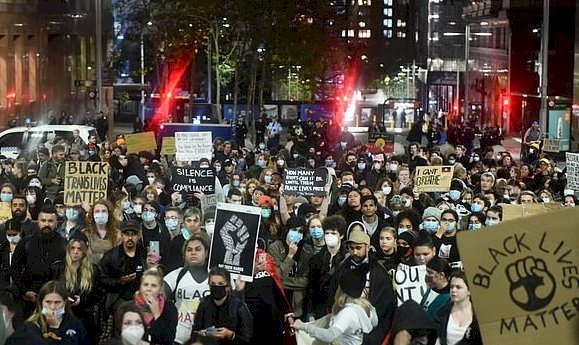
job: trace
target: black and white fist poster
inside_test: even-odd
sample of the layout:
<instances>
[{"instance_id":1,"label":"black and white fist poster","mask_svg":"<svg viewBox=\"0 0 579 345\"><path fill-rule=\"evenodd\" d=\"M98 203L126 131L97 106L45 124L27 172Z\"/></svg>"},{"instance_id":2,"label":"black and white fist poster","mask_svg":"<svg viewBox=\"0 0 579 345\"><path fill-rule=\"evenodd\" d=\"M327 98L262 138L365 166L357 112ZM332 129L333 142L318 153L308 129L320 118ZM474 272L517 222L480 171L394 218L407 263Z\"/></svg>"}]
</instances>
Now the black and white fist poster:
<instances>
[{"instance_id":1,"label":"black and white fist poster","mask_svg":"<svg viewBox=\"0 0 579 345\"><path fill-rule=\"evenodd\" d=\"M240 276L242 280L251 282L253 280L254 260L257 247L258 234L261 215L261 208L248 206L219 203L217 206L215 220L215 229L212 238L209 261L209 268L216 267L223 268L231 273L234 278Z\"/></svg>"}]
</instances>

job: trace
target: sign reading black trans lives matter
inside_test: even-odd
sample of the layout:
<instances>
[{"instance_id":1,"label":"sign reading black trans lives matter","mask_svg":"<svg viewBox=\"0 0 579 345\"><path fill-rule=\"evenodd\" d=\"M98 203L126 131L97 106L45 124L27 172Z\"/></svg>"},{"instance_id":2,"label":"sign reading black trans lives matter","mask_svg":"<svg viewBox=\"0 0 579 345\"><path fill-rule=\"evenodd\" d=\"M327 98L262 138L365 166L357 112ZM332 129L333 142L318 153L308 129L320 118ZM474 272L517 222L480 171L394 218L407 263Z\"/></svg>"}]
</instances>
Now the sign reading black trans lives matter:
<instances>
[{"instance_id":1,"label":"sign reading black trans lives matter","mask_svg":"<svg viewBox=\"0 0 579 345\"><path fill-rule=\"evenodd\" d=\"M73 206L77 205L81 205L85 202L91 205L96 201L107 198L108 176L108 163L98 162L72 161L66 161L65 166L64 191L64 204Z\"/></svg>"},{"instance_id":2,"label":"sign reading black trans lives matter","mask_svg":"<svg viewBox=\"0 0 579 345\"><path fill-rule=\"evenodd\" d=\"M324 168L313 169L299 168L286 168L284 171L284 194L291 195L300 194L306 196L316 195L317 196L325 196L325 186L327 182L327 170Z\"/></svg>"},{"instance_id":3,"label":"sign reading black trans lives matter","mask_svg":"<svg viewBox=\"0 0 579 345\"><path fill-rule=\"evenodd\" d=\"M567 209L534 216L525 217L503 222L489 230L458 232L458 244L461 252L468 255L461 255L468 281L471 295L485 345L499 345L518 344L533 345L556 344L578 344L579 286L579 242L576 237L579 226L579 208L573 207Z\"/></svg>"},{"instance_id":4,"label":"sign reading black trans lives matter","mask_svg":"<svg viewBox=\"0 0 579 345\"><path fill-rule=\"evenodd\" d=\"M215 191L215 175L213 169L209 168L184 168L176 167L172 169L172 190L176 192L190 193L197 192L202 192L205 194L213 194Z\"/></svg>"}]
</instances>

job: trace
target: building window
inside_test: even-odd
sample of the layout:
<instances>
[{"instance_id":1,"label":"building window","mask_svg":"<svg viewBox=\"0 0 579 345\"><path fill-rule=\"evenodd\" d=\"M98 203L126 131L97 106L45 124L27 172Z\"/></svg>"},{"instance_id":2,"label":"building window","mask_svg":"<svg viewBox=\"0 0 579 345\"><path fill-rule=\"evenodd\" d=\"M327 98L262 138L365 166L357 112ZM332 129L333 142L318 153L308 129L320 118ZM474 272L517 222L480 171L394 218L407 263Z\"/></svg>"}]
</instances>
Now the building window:
<instances>
[{"instance_id":1,"label":"building window","mask_svg":"<svg viewBox=\"0 0 579 345\"><path fill-rule=\"evenodd\" d=\"M371 6L371 0L358 0L358 5L361 6Z\"/></svg>"},{"instance_id":2,"label":"building window","mask_svg":"<svg viewBox=\"0 0 579 345\"><path fill-rule=\"evenodd\" d=\"M397 22L397 27L406 27L406 22L400 19L398 19Z\"/></svg>"},{"instance_id":3,"label":"building window","mask_svg":"<svg viewBox=\"0 0 579 345\"><path fill-rule=\"evenodd\" d=\"M384 19L383 21L384 27L389 28L393 27L392 26L392 19Z\"/></svg>"},{"instance_id":4,"label":"building window","mask_svg":"<svg viewBox=\"0 0 579 345\"><path fill-rule=\"evenodd\" d=\"M383 30L383 33L384 37L388 38L392 38L392 30Z\"/></svg>"},{"instance_id":5,"label":"building window","mask_svg":"<svg viewBox=\"0 0 579 345\"><path fill-rule=\"evenodd\" d=\"M358 24L360 28L364 28L366 25L366 23L364 22L359 22Z\"/></svg>"},{"instance_id":6,"label":"building window","mask_svg":"<svg viewBox=\"0 0 579 345\"><path fill-rule=\"evenodd\" d=\"M397 37L400 38L406 38L406 33L404 32L398 31L397 33Z\"/></svg>"},{"instance_id":7,"label":"building window","mask_svg":"<svg viewBox=\"0 0 579 345\"><path fill-rule=\"evenodd\" d=\"M348 31L348 37L355 37L355 30L351 29L349 30Z\"/></svg>"},{"instance_id":8,"label":"building window","mask_svg":"<svg viewBox=\"0 0 579 345\"><path fill-rule=\"evenodd\" d=\"M383 12L384 16L388 17L392 17L392 8L384 8Z\"/></svg>"},{"instance_id":9,"label":"building window","mask_svg":"<svg viewBox=\"0 0 579 345\"><path fill-rule=\"evenodd\" d=\"M392 6L393 1L391 0L384 0L384 5L388 6Z\"/></svg>"},{"instance_id":10,"label":"building window","mask_svg":"<svg viewBox=\"0 0 579 345\"><path fill-rule=\"evenodd\" d=\"M359 30L358 33L358 38L370 38L371 36L371 30Z\"/></svg>"}]
</instances>

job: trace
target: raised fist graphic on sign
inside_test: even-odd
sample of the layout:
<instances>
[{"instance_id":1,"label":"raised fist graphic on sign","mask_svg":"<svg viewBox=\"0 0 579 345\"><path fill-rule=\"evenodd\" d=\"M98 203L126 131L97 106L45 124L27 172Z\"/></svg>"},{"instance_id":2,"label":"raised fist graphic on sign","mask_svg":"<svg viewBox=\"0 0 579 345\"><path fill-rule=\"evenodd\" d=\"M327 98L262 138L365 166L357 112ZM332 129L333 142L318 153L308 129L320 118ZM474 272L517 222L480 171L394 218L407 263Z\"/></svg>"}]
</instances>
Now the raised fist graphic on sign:
<instances>
[{"instance_id":1,"label":"raised fist graphic on sign","mask_svg":"<svg viewBox=\"0 0 579 345\"><path fill-rule=\"evenodd\" d=\"M247 227L244 225L243 220L233 214L220 230L220 235L223 241L225 248L224 264L238 266L240 263L240 254L244 249L248 242L249 235Z\"/></svg>"},{"instance_id":2,"label":"raised fist graphic on sign","mask_svg":"<svg viewBox=\"0 0 579 345\"><path fill-rule=\"evenodd\" d=\"M506 276L510 284L510 296L514 303L526 311L535 311L543 308L549 304L553 297L556 289L555 280L553 276L548 270L544 260L530 256L525 258L518 260L506 266L505 270Z\"/></svg>"}]
</instances>

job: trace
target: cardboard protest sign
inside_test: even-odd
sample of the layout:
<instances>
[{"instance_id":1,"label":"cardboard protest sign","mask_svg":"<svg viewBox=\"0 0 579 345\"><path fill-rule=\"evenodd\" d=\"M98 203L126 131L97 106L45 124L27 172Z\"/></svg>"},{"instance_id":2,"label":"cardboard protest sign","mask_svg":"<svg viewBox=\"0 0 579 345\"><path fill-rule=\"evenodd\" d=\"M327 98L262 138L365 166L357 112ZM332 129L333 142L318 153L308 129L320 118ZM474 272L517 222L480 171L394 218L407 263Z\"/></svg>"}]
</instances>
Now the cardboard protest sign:
<instances>
[{"instance_id":1,"label":"cardboard protest sign","mask_svg":"<svg viewBox=\"0 0 579 345\"><path fill-rule=\"evenodd\" d=\"M579 153L572 153L566 152L566 165L567 171L566 169L567 181L567 188L577 191L579 190Z\"/></svg>"},{"instance_id":2,"label":"cardboard protest sign","mask_svg":"<svg viewBox=\"0 0 579 345\"><path fill-rule=\"evenodd\" d=\"M325 186L327 182L327 169L323 168L314 169L304 168L285 168L284 173L283 190L285 195L291 195L300 194L306 196L316 195L317 196L325 196Z\"/></svg>"},{"instance_id":3,"label":"cardboard protest sign","mask_svg":"<svg viewBox=\"0 0 579 345\"><path fill-rule=\"evenodd\" d=\"M257 243L259 227L261 216L261 209L257 207L219 203L216 210L214 233L212 237L208 268L216 266L227 270L234 276L240 276L242 280L253 282L254 259L257 248Z\"/></svg>"},{"instance_id":4,"label":"cardboard protest sign","mask_svg":"<svg viewBox=\"0 0 579 345\"><path fill-rule=\"evenodd\" d=\"M415 186L419 188L420 192L446 192L450 190L450 186L453 175L453 166L416 166L414 181Z\"/></svg>"},{"instance_id":5,"label":"cardboard protest sign","mask_svg":"<svg viewBox=\"0 0 579 345\"><path fill-rule=\"evenodd\" d=\"M221 194L212 194L210 195L206 195L200 200L201 206L201 210L203 215L210 209L215 209L218 203L220 202L224 202L223 197Z\"/></svg>"},{"instance_id":6,"label":"cardboard protest sign","mask_svg":"<svg viewBox=\"0 0 579 345\"><path fill-rule=\"evenodd\" d=\"M558 139L544 139L543 144L542 150L545 152L556 152L554 153L560 152L560 140Z\"/></svg>"},{"instance_id":7,"label":"cardboard protest sign","mask_svg":"<svg viewBox=\"0 0 579 345\"><path fill-rule=\"evenodd\" d=\"M558 210L562 208L562 205L559 203L526 203L522 204L502 204L503 210L503 221L515 219L539 214L543 214L549 212Z\"/></svg>"},{"instance_id":8,"label":"cardboard protest sign","mask_svg":"<svg viewBox=\"0 0 579 345\"><path fill-rule=\"evenodd\" d=\"M554 212L507 221L486 230L458 232L458 241L474 307L485 345L494 345L523 344L527 345L560 344L576 344L578 337L577 316L579 309L579 241L577 241L577 229L579 229L579 208L574 207Z\"/></svg>"},{"instance_id":9,"label":"cardboard protest sign","mask_svg":"<svg viewBox=\"0 0 579 345\"><path fill-rule=\"evenodd\" d=\"M163 137L162 141L161 154L162 155L175 155L176 152L175 147L175 138L173 137Z\"/></svg>"},{"instance_id":10,"label":"cardboard protest sign","mask_svg":"<svg viewBox=\"0 0 579 345\"><path fill-rule=\"evenodd\" d=\"M0 202L0 224L3 224L8 220L12 218L12 215L11 204L7 202Z\"/></svg>"},{"instance_id":11,"label":"cardboard protest sign","mask_svg":"<svg viewBox=\"0 0 579 345\"><path fill-rule=\"evenodd\" d=\"M76 161L66 161L65 166L64 191L64 205L81 205L86 202L92 205L95 201L107 198L108 178L108 163L100 162Z\"/></svg>"},{"instance_id":12,"label":"cardboard protest sign","mask_svg":"<svg viewBox=\"0 0 579 345\"><path fill-rule=\"evenodd\" d=\"M426 265L411 266L400 264L394 273L393 279L396 289L397 300L399 305L408 300L413 300L420 303L428 288L425 281L426 271Z\"/></svg>"},{"instance_id":13,"label":"cardboard protest sign","mask_svg":"<svg viewBox=\"0 0 579 345\"><path fill-rule=\"evenodd\" d=\"M143 150L148 151L153 151L157 149L157 145L154 132L146 132L130 134L125 134L125 141L127 149L127 153L138 153Z\"/></svg>"},{"instance_id":14,"label":"cardboard protest sign","mask_svg":"<svg viewBox=\"0 0 579 345\"><path fill-rule=\"evenodd\" d=\"M209 168L188 168L174 167L172 170L172 177L171 181L172 185L172 191L185 193L202 192L205 194L211 194L215 193L215 174L213 169Z\"/></svg>"},{"instance_id":15,"label":"cardboard protest sign","mask_svg":"<svg viewBox=\"0 0 579 345\"><path fill-rule=\"evenodd\" d=\"M180 161L198 161L203 158L212 159L212 132L175 132L175 141L176 159Z\"/></svg>"}]
</instances>

